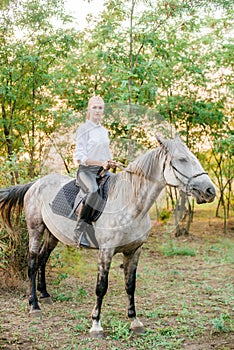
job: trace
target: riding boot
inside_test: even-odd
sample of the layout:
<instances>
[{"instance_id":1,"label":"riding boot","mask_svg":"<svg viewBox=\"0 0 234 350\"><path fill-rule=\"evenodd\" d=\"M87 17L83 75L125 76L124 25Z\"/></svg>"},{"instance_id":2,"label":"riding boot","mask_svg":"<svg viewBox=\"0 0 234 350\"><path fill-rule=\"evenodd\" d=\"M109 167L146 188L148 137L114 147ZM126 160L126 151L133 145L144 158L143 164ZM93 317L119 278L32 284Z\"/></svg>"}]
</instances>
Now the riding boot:
<instances>
[{"instance_id":1,"label":"riding boot","mask_svg":"<svg viewBox=\"0 0 234 350\"><path fill-rule=\"evenodd\" d=\"M92 247L97 247L98 249L98 244L95 237L95 232L92 223L90 219L93 211L92 207L85 203L82 208L81 213L78 219L77 224L74 230L74 239L78 244L81 247L91 248Z\"/></svg>"}]
</instances>

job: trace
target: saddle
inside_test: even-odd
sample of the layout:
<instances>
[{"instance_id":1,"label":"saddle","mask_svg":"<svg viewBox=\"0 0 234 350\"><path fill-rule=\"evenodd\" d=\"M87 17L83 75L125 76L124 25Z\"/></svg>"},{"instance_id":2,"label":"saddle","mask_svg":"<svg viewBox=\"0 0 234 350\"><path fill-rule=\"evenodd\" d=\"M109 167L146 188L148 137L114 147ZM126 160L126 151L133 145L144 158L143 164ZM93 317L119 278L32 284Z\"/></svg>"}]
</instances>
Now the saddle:
<instances>
[{"instance_id":1,"label":"saddle","mask_svg":"<svg viewBox=\"0 0 234 350\"><path fill-rule=\"evenodd\" d=\"M81 188L81 187L76 184L76 180L74 179L69 182L62 187L56 195L52 202L51 201L50 206L54 214L60 215L75 221L77 220L79 209L81 205L85 202L87 195ZM97 210L95 209L92 214L90 218L92 222L96 222L101 215L105 207L108 196L109 181L111 174L107 173L97 177L98 188L99 187L98 191L103 200L101 206Z\"/></svg>"}]
</instances>

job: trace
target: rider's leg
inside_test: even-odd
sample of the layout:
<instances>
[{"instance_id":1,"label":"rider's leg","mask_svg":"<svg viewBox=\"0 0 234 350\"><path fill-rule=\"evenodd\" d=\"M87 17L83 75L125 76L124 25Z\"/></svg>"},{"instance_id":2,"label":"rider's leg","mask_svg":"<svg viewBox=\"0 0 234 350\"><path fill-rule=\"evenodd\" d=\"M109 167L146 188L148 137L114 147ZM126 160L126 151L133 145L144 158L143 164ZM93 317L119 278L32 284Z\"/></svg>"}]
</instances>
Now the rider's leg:
<instances>
[{"instance_id":1,"label":"rider's leg","mask_svg":"<svg viewBox=\"0 0 234 350\"><path fill-rule=\"evenodd\" d=\"M91 220L91 216L93 212L98 206L99 195L97 191L98 191L98 186L96 180L97 169L90 169L87 167L84 169L80 169L78 177L79 182L82 186L88 193L85 204L84 204L80 214L78 220L76 227L74 231L74 240L81 246L90 247L90 243L87 234L94 245L97 245ZM95 242L92 241L95 240Z\"/></svg>"}]
</instances>

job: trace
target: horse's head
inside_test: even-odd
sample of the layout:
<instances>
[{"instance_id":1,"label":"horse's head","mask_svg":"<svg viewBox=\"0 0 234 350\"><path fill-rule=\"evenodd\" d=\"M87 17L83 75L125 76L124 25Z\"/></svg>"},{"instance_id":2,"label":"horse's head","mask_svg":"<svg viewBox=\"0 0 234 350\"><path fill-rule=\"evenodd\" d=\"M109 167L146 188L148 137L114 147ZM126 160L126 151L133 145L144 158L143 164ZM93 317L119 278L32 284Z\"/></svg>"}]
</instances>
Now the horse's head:
<instances>
[{"instance_id":1,"label":"horse's head","mask_svg":"<svg viewBox=\"0 0 234 350\"><path fill-rule=\"evenodd\" d=\"M182 141L178 135L174 140L165 140L158 137L158 140L161 146L167 150L167 156L164 167L164 177L167 184L171 186L179 187L182 191L194 196L198 204L200 204L213 201L215 197L216 193L214 185L211 180L207 174L204 170L199 161L191 152Z\"/></svg>"}]
</instances>

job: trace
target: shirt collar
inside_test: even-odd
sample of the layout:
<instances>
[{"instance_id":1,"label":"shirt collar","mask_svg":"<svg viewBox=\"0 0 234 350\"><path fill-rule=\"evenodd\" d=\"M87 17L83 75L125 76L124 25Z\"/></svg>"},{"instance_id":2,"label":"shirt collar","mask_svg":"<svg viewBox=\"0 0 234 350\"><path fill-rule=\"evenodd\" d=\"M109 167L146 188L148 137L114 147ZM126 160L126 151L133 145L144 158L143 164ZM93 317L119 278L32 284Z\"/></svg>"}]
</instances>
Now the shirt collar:
<instances>
[{"instance_id":1,"label":"shirt collar","mask_svg":"<svg viewBox=\"0 0 234 350\"><path fill-rule=\"evenodd\" d=\"M87 118L87 123L88 123L95 127L100 127L101 125L101 123L96 124L88 119Z\"/></svg>"}]
</instances>

